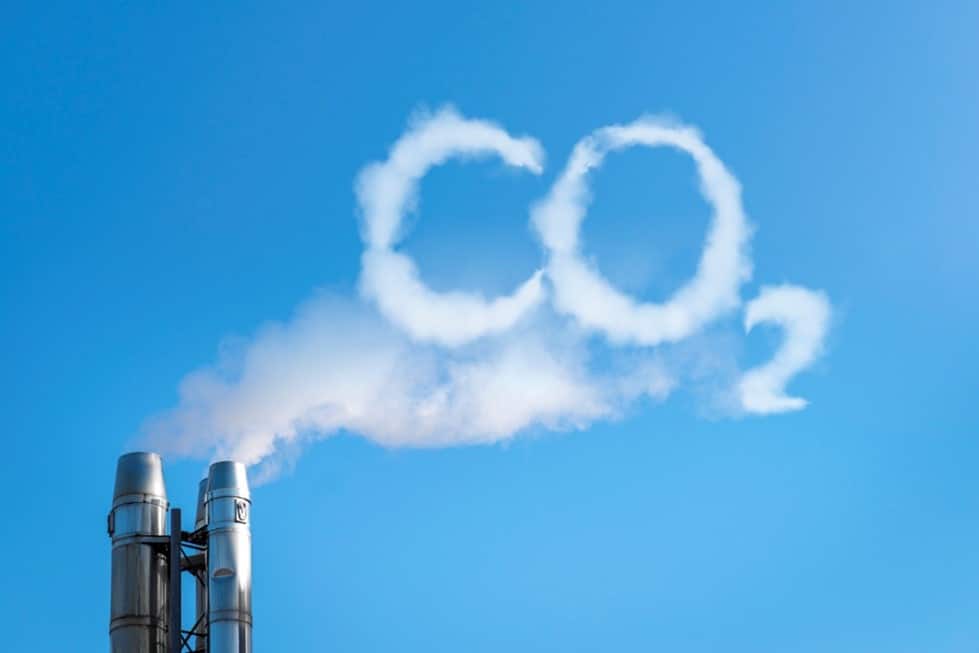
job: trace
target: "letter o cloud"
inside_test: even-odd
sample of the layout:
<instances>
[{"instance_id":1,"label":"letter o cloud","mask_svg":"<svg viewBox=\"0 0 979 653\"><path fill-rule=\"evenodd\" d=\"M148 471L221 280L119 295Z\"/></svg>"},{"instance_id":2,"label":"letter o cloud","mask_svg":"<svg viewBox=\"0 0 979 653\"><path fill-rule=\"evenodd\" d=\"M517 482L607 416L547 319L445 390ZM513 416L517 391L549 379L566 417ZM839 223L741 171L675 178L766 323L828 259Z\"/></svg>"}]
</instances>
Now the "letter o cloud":
<instances>
[{"instance_id":1,"label":"letter o cloud","mask_svg":"<svg viewBox=\"0 0 979 653\"><path fill-rule=\"evenodd\" d=\"M741 204L739 183L692 128L644 118L630 124L604 127L578 142L564 171L546 198L534 207L531 220L550 255L546 273L554 285L554 304L559 311L573 316L583 326L603 332L611 341L649 346L682 340L712 320L740 304L739 287L750 278L751 268L747 247L751 232ZM695 160L701 181L701 191L715 210L695 276L664 303L640 303L617 289L580 255L580 228L590 201L587 174L601 165L606 154L634 145L667 146L686 152Z\"/></svg>"},{"instance_id":2,"label":"letter o cloud","mask_svg":"<svg viewBox=\"0 0 979 653\"><path fill-rule=\"evenodd\" d=\"M433 291L423 283L413 260L393 249L400 238L404 212L416 208L418 185L428 170L452 158L497 155L508 165L541 174L544 153L537 141L529 137L515 138L493 123L465 118L451 109L442 109L438 113L420 119L394 144L386 161L370 164L361 171L356 184L356 194L362 214L365 248L360 284L362 294L374 302L385 316L418 340L432 342L451 347L465 344L486 335L507 330L539 302L543 294L540 271L536 272L511 294L489 300L478 294L460 291L441 293Z\"/></svg>"}]
</instances>

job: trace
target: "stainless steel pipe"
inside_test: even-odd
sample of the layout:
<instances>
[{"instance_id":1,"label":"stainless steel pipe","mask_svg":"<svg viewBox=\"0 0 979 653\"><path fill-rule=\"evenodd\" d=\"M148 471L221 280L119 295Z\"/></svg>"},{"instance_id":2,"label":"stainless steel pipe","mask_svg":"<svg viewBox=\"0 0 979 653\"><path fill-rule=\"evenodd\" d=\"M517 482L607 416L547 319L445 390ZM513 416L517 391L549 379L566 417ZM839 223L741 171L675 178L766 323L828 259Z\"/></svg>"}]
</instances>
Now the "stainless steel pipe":
<instances>
[{"instance_id":1,"label":"stainless steel pipe","mask_svg":"<svg viewBox=\"0 0 979 653\"><path fill-rule=\"evenodd\" d=\"M110 653L167 653L167 606L168 566L166 553L149 539L164 536L168 504L160 457L154 453L136 452L122 456L118 459L112 508L108 518L108 529L112 542L111 609L110 618Z\"/></svg>"},{"instance_id":2,"label":"stainless steel pipe","mask_svg":"<svg viewBox=\"0 0 979 653\"><path fill-rule=\"evenodd\" d=\"M252 615L251 604L252 582L250 520L251 504L246 469L244 464L228 461L211 464L206 498L208 539L207 561L208 579L208 653L252 653Z\"/></svg>"}]
</instances>

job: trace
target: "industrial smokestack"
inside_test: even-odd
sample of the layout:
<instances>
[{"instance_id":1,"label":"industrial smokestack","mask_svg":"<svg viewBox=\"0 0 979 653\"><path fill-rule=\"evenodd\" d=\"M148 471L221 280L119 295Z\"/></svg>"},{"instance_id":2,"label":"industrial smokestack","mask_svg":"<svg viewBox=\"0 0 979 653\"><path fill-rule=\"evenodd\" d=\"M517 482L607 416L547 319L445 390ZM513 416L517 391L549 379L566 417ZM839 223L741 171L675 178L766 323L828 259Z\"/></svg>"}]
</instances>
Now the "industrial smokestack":
<instances>
[{"instance_id":1,"label":"industrial smokestack","mask_svg":"<svg viewBox=\"0 0 979 653\"><path fill-rule=\"evenodd\" d=\"M252 626L251 595L252 580L251 571L250 497L245 466L240 463L227 461L211 464L206 502L207 510L208 643L208 653L251 653Z\"/></svg>"},{"instance_id":2,"label":"industrial smokestack","mask_svg":"<svg viewBox=\"0 0 979 653\"><path fill-rule=\"evenodd\" d=\"M161 460L157 454L138 452L124 455L118 459L112 508L108 518L108 531L112 541L111 607L110 626L110 649L112 653L167 653L167 616L168 561L166 553L159 548L158 541L165 533L165 521L168 505Z\"/></svg>"},{"instance_id":3,"label":"industrial smokestack","mask_svg":"<svg viewBox=\"0 0 979 653\"><path fill-rule=\"evenodd\" d=\"M245 465L230 461L214 463L199 485L194 531L188 532L181 529L181 510L170 508L170 529L166 528L168 505L161 460L157 454L138 452L119 457L113 502L108 518L108 529L112 542L112 570L110 636L110 653L252 653L250 496ZM181 605L182 571L194 576L197 585L195 622L189 630L183 627Z\"/></svg>"}]
</instances>

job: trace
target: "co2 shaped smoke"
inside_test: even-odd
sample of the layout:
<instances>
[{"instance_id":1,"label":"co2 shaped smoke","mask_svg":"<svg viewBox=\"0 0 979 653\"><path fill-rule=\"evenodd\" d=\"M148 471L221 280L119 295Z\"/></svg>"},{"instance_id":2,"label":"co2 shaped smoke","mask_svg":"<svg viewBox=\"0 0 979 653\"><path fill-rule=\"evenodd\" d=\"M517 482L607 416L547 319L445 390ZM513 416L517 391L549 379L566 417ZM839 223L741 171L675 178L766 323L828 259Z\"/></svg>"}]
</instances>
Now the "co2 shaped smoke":
<instances>
[{"instance_id":1,"label":"co2 shaped smoke","mask_svg":"<svg viewBox=\"0 0 979 653\"><path fill-rule=\"evenodd\" d=\"M602 127L577 143L564 169L546 195L531 208L531 222L547 255L546 264L509 294L489 299L473 292L435 292L422 281L415 261L395 249L401 238L404 215L417 207L419 182L430 169L454 158L497 157L509 166L540 175L543 169L543 148L531 137L514 137L493 123L465 118L450 108L416 120L392 147L387 160L370 164L359 173L356 189L365 239L360 286L363 296L374 302L382 314L417 340L454 348L508 330L548 297L541 279L546 275L554 292L549 298L556 310L615 344L650 346L684 340L741 305L740 288L752 276L748 248L752 229L743 209L739 183L693 127L646 118L627 124ZM697 268L692 277L662 303L641 302L616 288L581 253L580 229L590 203L589 175L610 154L632 146L669 147L690 155L696 163L702 193L714 210ZM826 295L793 285L764 288L746 307L745 330L767 321L784 329L786 336L771 361L744 372L735 391L742 408L747 412L770 413L801 409L806 400L784 394L789 379L819 356L828 326L830 310Z\"/></svg>"}]
</instances>

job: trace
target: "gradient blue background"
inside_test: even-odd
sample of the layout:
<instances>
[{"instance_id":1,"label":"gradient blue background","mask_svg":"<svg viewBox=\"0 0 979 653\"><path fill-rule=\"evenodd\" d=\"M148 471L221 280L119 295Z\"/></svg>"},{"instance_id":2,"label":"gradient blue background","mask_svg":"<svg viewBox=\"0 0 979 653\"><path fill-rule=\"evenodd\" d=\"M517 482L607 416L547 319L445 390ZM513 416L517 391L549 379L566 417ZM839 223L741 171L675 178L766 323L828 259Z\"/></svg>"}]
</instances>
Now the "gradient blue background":
<instances>
[{"instance_id":1,"label":"gradient blue background","mask_svg":"<svg viewBox=\"0 0 979 653\"><path fill-rule=\"evenodd\" d=\"M255 491L256 651L393 651L962 652L979 650L979 345L978 4L967 2L641 3L328 4L190 6L54 3L7 4L0 19L0 391L2 414L0 628L4 650L101 651L107 643L109 546L104 530L115 462L145 417L174 405L179 378L213 359L220 339L284 318L317 287L353 296L360 246L351 187L358 167L383 155L415 109L447 103L541 139L550 157L543 179L505 173L493 164L446 167L426 178L422 212L405 244L433 286L501 290L525 276L541 259L527 225L526 205L546 190L576 139L600 125L664 111L696 124L745 186L745 205L755 224L755 278L743 294L753 297L759 284L789 281L827 290L837 309L827 357L790 387L813 402L804 412L762 419L708 420L690 392L580 433L536 433L505 446L389 452L348 434L313 445L290 475ZM666 151L631 151L612 159L596 179L596 204L584 228L589 250L614 280L648 298L663 297L692 271L708 217L688 160ZM172 461L166 468L171 499L189 509L204 461ZM768 358L779 334L763 331L748 338L738 361L745 366Z\"/></svg>"}]
</instances>

